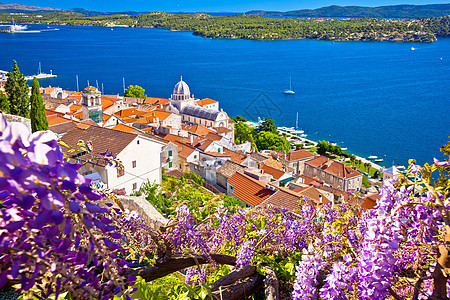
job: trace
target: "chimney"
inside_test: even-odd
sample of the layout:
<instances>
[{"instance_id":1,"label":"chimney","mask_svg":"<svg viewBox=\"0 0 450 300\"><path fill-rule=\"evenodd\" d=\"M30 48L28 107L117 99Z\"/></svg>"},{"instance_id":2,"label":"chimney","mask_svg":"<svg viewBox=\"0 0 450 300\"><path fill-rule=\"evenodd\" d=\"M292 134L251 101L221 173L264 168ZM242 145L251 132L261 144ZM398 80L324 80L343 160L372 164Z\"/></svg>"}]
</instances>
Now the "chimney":
<instances>
[{"instance_id":1,"label":"chimney","mask_svg":"<svg viewBox=\"0 0 450 300\"><path fill-rule=\"evenodd\" d=\"M323 203L322 194L319 194L319 203L322 204Z\"/></svg>"},{"instance_id":2,"label":"chimney","mask_svg":"<svg viewBox=\"0 0 450 300\"><path fill-rule=\"evenodd\" d=\"M190 134L190 144L193 145L193 136L194 135Z\"/></svg>"}]
</instances>

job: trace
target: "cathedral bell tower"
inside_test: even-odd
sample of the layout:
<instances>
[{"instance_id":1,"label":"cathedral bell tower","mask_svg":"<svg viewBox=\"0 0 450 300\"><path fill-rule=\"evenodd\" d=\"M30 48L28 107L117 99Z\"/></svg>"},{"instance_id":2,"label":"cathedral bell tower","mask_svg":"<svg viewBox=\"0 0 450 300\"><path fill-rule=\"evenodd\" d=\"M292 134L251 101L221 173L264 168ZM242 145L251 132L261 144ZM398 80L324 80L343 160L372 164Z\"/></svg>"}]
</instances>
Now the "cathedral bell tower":
<instances>
[{"instance_id":1,"label":"cathedral bell tower","mask_svg":"<svg viewBox=\"0 0 450 300\"><path fill-rule=\"evenodd\" d=\"M97 123L103 123L103 116L101 98L101 92L95 87L90 86L85 88L82 94L82 108L83 120L91 119Z\"/></svg>"}]
</instances>

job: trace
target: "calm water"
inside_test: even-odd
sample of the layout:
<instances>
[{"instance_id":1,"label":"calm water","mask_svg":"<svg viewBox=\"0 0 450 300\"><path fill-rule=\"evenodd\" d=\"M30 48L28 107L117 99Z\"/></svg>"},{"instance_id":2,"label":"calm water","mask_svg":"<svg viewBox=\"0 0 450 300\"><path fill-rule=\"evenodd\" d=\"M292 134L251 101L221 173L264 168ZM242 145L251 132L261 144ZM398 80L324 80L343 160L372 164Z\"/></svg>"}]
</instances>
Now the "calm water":
<instances>
[{"instance_id":1,"label":"calm water","mask_svg":"<svg viewBox=\"0 0 450 300\"><path fill-rule=\"evenodd\" d=\"M405 164L409 158L416 158L419 163L432 160L433 156L440 157L439 147L447 142L450 130L450 39L442 39L434 43L333 42L306 40L278 41L260 41L209 39L194 36L188 32L174 32L154 29L108 28L58 26L60 30L25 34L0 34L0 70L10 70L13 59L17 60L22 73L26 75L36 74L39 61L45 73L52 69L59 78L42 80L41 86L51 85L76 90L76 75L79 76L80 89L85 87L88 81L95 86L97 79L99 88L110 94L123 92L123 76L127 84L142 85L149 96L170 97L173 87L182 75L197 98L207 97L219 100L221 105L230 115L243 114L254 120L272 115L279 126L295 126L296 115L299 111L299 126L314 140L331 140L361 156L377 155L385 159L387 166L397 157L396 163ZM283 95L282 91L289 87L290 75L296 96ZM29 29L48 27L33 25Z\"/></svg>"}]
</instances>

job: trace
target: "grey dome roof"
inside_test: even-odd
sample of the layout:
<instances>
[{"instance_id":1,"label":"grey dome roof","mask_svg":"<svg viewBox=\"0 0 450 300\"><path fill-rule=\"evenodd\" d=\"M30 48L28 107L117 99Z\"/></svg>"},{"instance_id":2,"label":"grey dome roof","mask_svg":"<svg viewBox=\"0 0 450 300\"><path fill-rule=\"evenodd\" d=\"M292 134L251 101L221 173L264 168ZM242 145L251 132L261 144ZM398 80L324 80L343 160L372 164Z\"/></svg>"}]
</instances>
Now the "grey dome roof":
<instances>
[{"instance_id":1,"label":"grey dome roof","mask_svg":"<svg viewBox=\"0 0 450 300\"><path fill-rule=\"evenodd\" d=\"M175 86L173 92L174 96L175 94L180 95L178 94L185 95L190 95L190 90L188 85L181 79Z\"/></svg>"},{"instance_id":2,"label":"grey dome roof","mask_svg":"<svg viewBox=\"0 0 450 300\"><path fill-rule=\"evenodd\" d=\"M209 120L214 121L216 120L220 112L212 109L209 109L198 106L187 106L183 108L182 113L188 115L200 118Z\"/></svg>"}]
</instances>

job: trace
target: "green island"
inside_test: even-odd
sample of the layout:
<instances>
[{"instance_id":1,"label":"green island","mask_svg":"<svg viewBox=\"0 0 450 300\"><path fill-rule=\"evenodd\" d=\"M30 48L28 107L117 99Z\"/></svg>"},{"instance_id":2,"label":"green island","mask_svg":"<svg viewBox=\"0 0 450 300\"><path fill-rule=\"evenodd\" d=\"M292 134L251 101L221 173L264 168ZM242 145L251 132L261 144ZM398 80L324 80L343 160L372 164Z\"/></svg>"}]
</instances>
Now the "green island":
<instances>
[{"instance_id":1,"label":"green island","mask_svg":"<svg viewBox=\"0 0 450 300\"><path fill-rule=\"evenodd\" d=\"M134 15L121 14L105 15L87 15L71 12L53 12L55 13L30 14L15 16L16 23L64 25L101 26L118 26L156 28L181 31L192 31L194 35L210 38L230 38L256 40L277 40L300 39L311 39L333 41L378 41L421 42L434 42L439 37L448 37L450 33L450 16L412 19L386 19L368 18L346 19L320 18L307 19L285 18L270 18L252 15L214 16L204 13L175 14L163 12L157 12ZM1 13L0 22L10 22L11 16L7 13Z\"/></svg>"}]
</instances>

